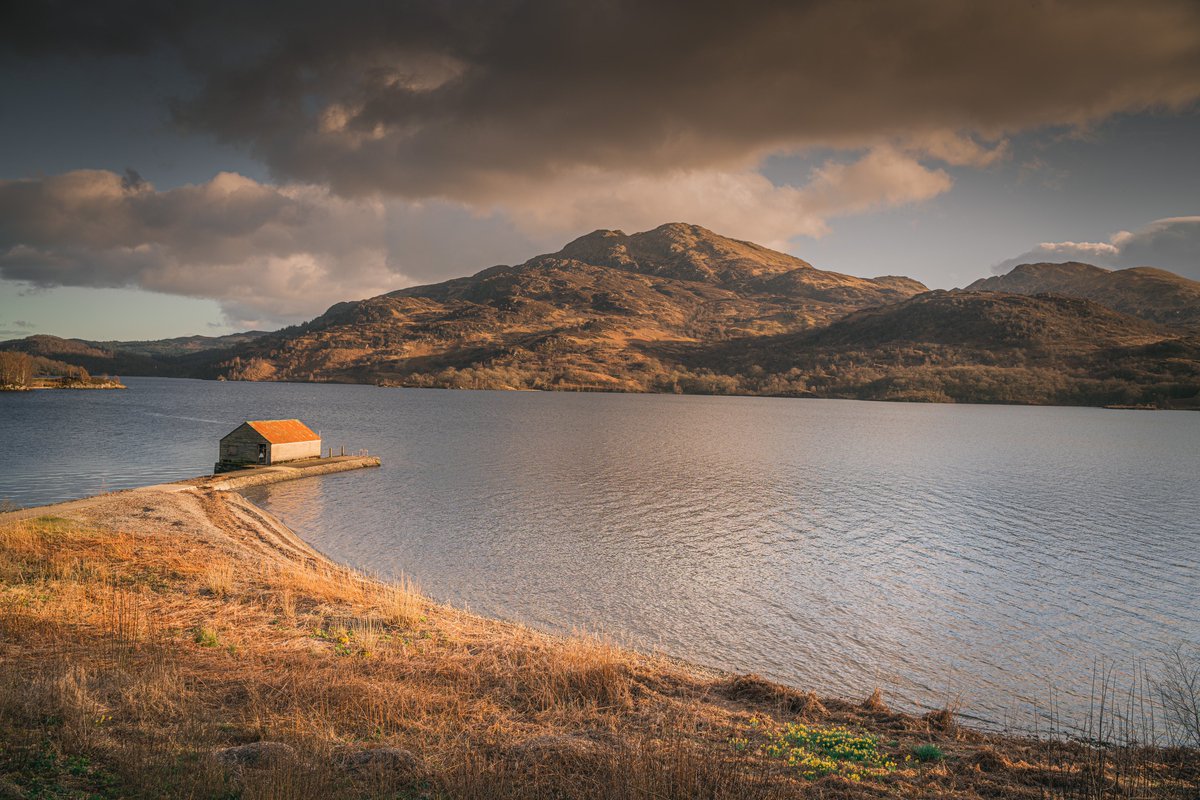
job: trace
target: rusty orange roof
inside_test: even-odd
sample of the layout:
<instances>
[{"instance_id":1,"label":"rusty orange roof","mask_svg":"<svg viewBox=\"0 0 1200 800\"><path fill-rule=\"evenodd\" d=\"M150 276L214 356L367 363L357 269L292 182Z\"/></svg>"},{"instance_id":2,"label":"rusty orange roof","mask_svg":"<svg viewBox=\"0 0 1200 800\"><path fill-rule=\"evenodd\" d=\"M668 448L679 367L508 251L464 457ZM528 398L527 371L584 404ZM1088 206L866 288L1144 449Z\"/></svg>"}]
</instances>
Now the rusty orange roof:
<instances>
[{"instance_id":1,"label":"rusty orange roof","mask_svg":"<svg viewBox=\"0 0 1200 800\"><path fill-rule=\"evenodd\" d=\"M247 421L248 425L271 443L276 444L319 440L319 436L297 419L287 419L285 420L269 420Z\"/></svg>"}]
</instances>

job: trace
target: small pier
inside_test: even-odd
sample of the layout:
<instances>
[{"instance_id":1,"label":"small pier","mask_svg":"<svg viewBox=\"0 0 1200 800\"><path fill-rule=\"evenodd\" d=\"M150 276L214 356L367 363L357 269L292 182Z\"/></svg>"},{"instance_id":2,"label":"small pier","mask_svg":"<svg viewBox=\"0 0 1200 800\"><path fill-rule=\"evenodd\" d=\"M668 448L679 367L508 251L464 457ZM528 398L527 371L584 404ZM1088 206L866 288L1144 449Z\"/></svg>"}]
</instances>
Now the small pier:
<instances>
[{"instance_id":1,"label":"small pier","mask_svg":"<svg viewBox=\"0 0 1200 800\"><path fill-rule=\"evenodd\" d=\"M231 491L262 485L365 468L378 467L382 464L379 457L363 455L337 455L330 457L317 457L278 464L261 466L255 465L223 472L197 481L199 485L216 490Z\"/></svg>"}]
</instances>

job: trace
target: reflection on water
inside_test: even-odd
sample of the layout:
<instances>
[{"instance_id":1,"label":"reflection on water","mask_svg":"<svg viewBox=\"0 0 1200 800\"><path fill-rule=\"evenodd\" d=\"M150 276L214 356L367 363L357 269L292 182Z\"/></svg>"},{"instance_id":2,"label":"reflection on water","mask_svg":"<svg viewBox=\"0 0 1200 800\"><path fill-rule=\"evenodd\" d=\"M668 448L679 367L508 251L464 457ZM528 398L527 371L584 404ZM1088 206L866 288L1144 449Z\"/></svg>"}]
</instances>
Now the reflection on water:
<instances>
[{"instance_id":1,"label":"reflection on water","mask_svg":"<svg viewBox=\"0 0 1200 800\"><path fill-rule=\"evenodd\" d=\"M1096 656L1127 664L1181 638L1200 639L1199 495L1194 486L1200 451L1200 416L1182 413L727 398L384 390L372 387L215 383L141 379L125 393L48 393L9 404L0 429L16 453L15 471L0 473L0 495L28 503L87 494L96 480L128 485L194 474L212 465L217 438L247 417L299 416L324 431L329 444L368 448L384 457L384 468L262 487L247 493L331 556L383 574L409 573L428 594L477 610L557 630L584 628L716 666L751 671L828 692L864 695L880 684L911 703L937 705L959 694L970 711L994 721L1022 713L1053 684L1063 693L1064 712L1081 716ZM39 450L42 430L79 436L65 447L52 435Z\"/></svg>"},{"instance_id":2,"label":"reflection on water","mask_svg":"<svg viewBox=\"0 0 1200 800\"><path fill-rule=\"evenodd\" d=\"M295 525L296 531L312 530L318 527L323 519L327 519L326 504L325 480L297 480L290 484L291 492L277 494L273 499L276 503L272 511L277 517L285 518Z\"/></svg>"}]
</instances>

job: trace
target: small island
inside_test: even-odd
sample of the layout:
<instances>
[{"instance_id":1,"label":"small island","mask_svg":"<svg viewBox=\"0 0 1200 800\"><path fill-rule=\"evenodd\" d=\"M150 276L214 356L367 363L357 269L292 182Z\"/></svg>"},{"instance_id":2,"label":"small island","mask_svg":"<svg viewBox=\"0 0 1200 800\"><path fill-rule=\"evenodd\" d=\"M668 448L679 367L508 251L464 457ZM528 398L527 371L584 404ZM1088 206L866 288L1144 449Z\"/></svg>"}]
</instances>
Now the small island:
<instances>
[{"instance_id":1,"label":"small island","mask_svg":"<svg viewBox=\"0 0 1200 800\"><path fill-rule=\"evenodd\" d=\"M125 389L119 378L106 375L92 377L85 368L46 358L19 352L0 352L0 391L25 391L39 389Z\"/></svg>"}]
</instances>

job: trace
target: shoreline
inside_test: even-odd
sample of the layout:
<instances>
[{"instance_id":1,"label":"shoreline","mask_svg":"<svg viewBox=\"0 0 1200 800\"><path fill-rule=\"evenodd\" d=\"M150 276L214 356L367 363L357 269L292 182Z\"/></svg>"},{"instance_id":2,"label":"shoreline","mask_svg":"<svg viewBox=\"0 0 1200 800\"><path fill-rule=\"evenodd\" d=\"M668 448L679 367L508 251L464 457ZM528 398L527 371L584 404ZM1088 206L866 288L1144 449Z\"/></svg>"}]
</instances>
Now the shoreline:
<instances>
[{"instance_id":1,"label":"shoreline","mask_svg":"<svg viewBox=\"0 0 1200 800\"><path fill-rule=\"evenodd\" d=\"M307 386L358 386L393 389L439 391L627 395L643 396L753 398L779 400L823 400L877 403L946 406L982 406L1040 408L1081 408L1130 411L1200 411L1200 397L1184 398L1177 402L1130 404L1097 402L1063 403L1033 401L967 400L917 400L901 398L861 397L842 394L804 393L718 392L635 390L589 386L554 389L523 387L464 387L395 382L384 380L256 380L217 378L177 375L132 375L126 376L136 379L187 380L216 383L285 384ZM32 391L43 389L128 389L126 384L100 386L47 386L0 389L0 393Z\"/></svg>"},{"instance_id":2,"label":"shoreline","mask_svg":"<svg viewBox=\"0 0 1200 800\"><path fill-rule=\"evenodd\" d=\"M51 390L124 390L128 388L124 383L111 382L94 384L34 385L19 387L0 387L0 392L16 393L21 392L33 392Z\"/></svg>"},{"instance_id":3,"label":"shoreline","mask_svg":"<svg viewBox=\"0 0 1200 800\"><path fill-rule=\"evenodd\" d=\"M115 497L130 493L146 491L177 492L192 489L203 489L226 492L237 492L247 488L381 466L381 459L376 456L335 456L264 466L258 466L150 485L119 489L94 495L47 504L0 511L0 527L6 523L46 515L42 512L53 509L66 510L86 509L89 505L104 498Z\"/></svg>"},{"instance_id":4,"label":"shoreline","mask_svg":"<svg viewBox=\"0 0 1200 800\"><path fill-rule=\"evenodd\" d=\"M196 762L206 781L249 789L256 780L279 780L279 771L352 785L361 797L364 785L434 786L431 796L460 796L466 788L496 790L496 796L542 796L557 787L595 786L575 796L601 796L681 780L688 791L662 796L799 796L817 788L851 798L897 793L948 796L1038 797L1046 790L1088 780L1095 750L1082 744L987 733L962 725L949 708L921 716L892 712L878 693L860 702L828 698L747 675L730 674L584 637L563 637L480 616L423 598L405 581L387 584L328 559L273 516L227 487L230 475L270 482L309 476L254 470L253 476L228 473L0 513L0 674L0 719L29 740L0 741L0 779L21 785L11 756L50 738L62 759L85 756L145 796L179 790L122 761L121 753L138 740ZM794 726L859 732L879 751L874 767L853 760L809 768L770 754ZM1138 757L1180 798L1200 787L1197 754L1152 750ZM21 694L36 693L37 705L112 721L73 730L64 722L47 727L44 713L23 716ZM196 728L180 731L168 722L181 714ZM52 631L50 648L40 646L43 629ZM914 760L921 747L938 756ZM145 682L131 690L129 674ZM155 709L138 705L157 696Z\"/></svg>"}]
</instances>

